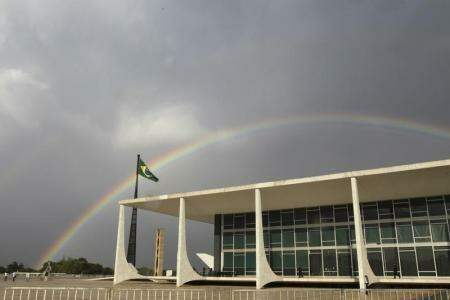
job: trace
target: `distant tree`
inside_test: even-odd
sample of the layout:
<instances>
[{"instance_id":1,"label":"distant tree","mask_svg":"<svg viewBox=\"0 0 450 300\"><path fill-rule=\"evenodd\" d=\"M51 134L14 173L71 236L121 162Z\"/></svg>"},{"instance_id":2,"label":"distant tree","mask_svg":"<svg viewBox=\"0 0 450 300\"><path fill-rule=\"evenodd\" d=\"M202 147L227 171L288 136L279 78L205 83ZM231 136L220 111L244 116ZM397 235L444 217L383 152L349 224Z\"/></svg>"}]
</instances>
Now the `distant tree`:
<instances>
[{"instance_id":1,"label":"distant tree","mask_svg":"<svg viewBox=\"0 0 450 300\"><path fill-rule=\"evenodd\" d=\"M97 275L106 274L108 275L113 274L112 268L104 267L101 264L88 262L88 260L84 258L79 258L63 257L60 261L56 262L50 262L52 270L52 272L58 273L77 274L88 274ZM41 273L45 269L45 265L41 269Z\"/></svg>"},{"instance_id":2,"label":"distant tree","mask_svg":"<svg viewBox=\"0 0 450 300\"><path fill-rule=\"evenodd\" d=\"M19 271L20 272L33 272L37 271L33 269L28 267L25 267L23 263L19 263L15 261L11 263L5 268L6 267L0 267L0 273L6 272L10 273Z\"/></svg>"},{"instance_id":3,"label":"distant tree","mask_svg":"<svg viewBox=\"0 0 450 300\"><path fill-rule=\"evenodd\" d=\"M137 269L139 274L141 275L148 276L152 276L154 272L153 273L153 269L143 266L138 268Z\"/></svg>"},{"instance_id":4,"label":"distant tree","mask_svg":"<svg viewBox=\"0 0 450 300\"><path fill-rule=\"evenodd\" d=\"M37 272L43 272L46 268L49 262L51 267L51 272L56 273L78 274L109 275L113 274L113 270L108 267L104 267L100 264L96 263L91 263L85 258L79 258L63 257L59 262L52 261L46 262ZM10 273L18 271L23 272L36 272L33 268L25 267L23 263L19 263L14 261L5 268L0 266L0 273L6 272Z\"/></svg>"},{"instance_id":5,"label":"distant tree","mask_svg":"<svg viewBox=\"0 0 450 300\"><path fill-rule=\"evenodd\" d=\"M16 261L14 261L8 265L7 266L6 268L8 273L16 272L18 271L22 271L24 267L25 266L21 263L17 263Z\"/></svg>"},{"instance_id":6,"label":"distant tree","mask_svg":"<svg viewBox=\"0 0 450 300\"><path fill-rule=\"evenodd\" d=\"M6 270L6 268L2 266L0 266L0 274L3 274Z\"/></svg>"}]
</instances>

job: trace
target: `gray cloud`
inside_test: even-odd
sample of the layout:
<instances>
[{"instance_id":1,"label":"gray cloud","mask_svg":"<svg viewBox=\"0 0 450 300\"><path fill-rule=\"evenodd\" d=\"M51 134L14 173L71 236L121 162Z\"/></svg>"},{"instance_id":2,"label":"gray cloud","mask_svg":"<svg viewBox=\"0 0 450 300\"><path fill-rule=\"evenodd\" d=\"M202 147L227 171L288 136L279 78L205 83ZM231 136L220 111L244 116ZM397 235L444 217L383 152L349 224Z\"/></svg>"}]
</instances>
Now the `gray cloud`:
<instances>
[{"instance_id":1,"label":"gray cloud","mask_svg":"<svg viewBox=\"0 0 450 300\"><path fill-rule=\"evenodd\" d=\"M78 1L71 3L48 1L2 1L0 8L0 239L7 242L0 247L0 265L16 259L31 265L57 237L91 205L133 171L135 154L139 152L148 160L209 133L271 118L327 113L355 113L403 118L443 127L449 126L450 30L449 5L447 1L229 1ZM318 174L401 163L448 158L450 141L417 132L344 124L284 126L241 136L212 145L162 167L157 172L162 181L158 185L142 182L141 194L155 194ZM112 266L117 212L115 201L132 196L131 188L119 195L91 220L69 241L58 255L83 256ZM174 266L177 219L141 212L139 231L138 263L151 265L153 232L158 226L168 229L168 266ZM210 225L190 223L190 252L211 251L212 243L202 238L213 233Z\"/></svg>"}]
</instances>

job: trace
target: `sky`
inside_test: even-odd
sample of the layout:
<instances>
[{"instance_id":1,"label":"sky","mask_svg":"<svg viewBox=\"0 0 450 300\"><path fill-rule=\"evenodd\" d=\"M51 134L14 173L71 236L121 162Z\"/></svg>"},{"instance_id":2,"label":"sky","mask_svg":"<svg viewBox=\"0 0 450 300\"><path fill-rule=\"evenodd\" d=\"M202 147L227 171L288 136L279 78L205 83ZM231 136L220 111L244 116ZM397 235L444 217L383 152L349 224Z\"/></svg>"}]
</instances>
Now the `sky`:
<instances>
[{"instance_id":1,"label":"sky","mask_svg":"<svg viewBox=\"0 0 450 300\"><path fill-rule=\"evenodd\" d=\"M391 0L211 1L84 0L74 1L42 0L0 0L0 266L16 260L32 266L66 229L88 208L134 171L137 152L146 161L220 130L244 127L264 120L330 114L375 116L393 119L402 119L450 130L450 22L448 1ZM156 172L161 182L140 181L140 195L153 195L251 183L450 158L450 139L412 130L380 126L334 122L279 126L249 133L215 143L165 165ZM113 265L119 200L133 197L131 187L112 200L84 224L53 258L83 257L109 266ZM176 255L177 218L139 211L137 266L152 266L154 230L160 227L167 229L165 268L174 268ZM189 221L187 229L189 253L195 265L194 252L212 253L213 227L207 224Z\"/></svg>"}]
</instances>

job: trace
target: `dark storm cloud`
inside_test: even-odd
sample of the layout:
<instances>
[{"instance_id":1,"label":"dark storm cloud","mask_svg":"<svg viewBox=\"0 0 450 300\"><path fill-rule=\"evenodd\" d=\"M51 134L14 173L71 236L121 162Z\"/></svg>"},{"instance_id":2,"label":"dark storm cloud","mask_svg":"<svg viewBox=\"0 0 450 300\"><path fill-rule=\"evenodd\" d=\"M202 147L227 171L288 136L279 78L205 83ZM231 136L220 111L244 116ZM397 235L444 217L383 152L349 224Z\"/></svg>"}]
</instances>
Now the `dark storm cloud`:
<instances>
[{"instance_id":1,"label":"dark storm cloud","mask_svg":"<svg viewBox=\"0 0 450 300\"><path fill-rule=\"evenodd\" d=\"M449 126L450 30L449 5L447 1L141 1L83 1L67 2L49 1L2 1L0 8L0 239L8 242L0 247L0 265L15 259L31 264L88 207L133 171L135 153L141 152L147 160L208 133L265 119L330 112L358 113L407 118L420 122ZM279 128L240 137L208 147L188 157L174 162L159 170L160 184L142 183L142 194L155 194L318 174L401 163L448 158L450 141L410 132L366 126L334 125L306 125ZM83 256L112 265L118 207L111 202L66 245L59 255ZM168 228L168 266L174 266L177 219L142 212L139 230L138 264L151 264L153 230L162 227ZM191 252L211 252L212 242L205 242L201 237L213 234L210 226L191 222L188 227ZM131 189L115 199L130 197Z\"/></svg>"}]
</instances>

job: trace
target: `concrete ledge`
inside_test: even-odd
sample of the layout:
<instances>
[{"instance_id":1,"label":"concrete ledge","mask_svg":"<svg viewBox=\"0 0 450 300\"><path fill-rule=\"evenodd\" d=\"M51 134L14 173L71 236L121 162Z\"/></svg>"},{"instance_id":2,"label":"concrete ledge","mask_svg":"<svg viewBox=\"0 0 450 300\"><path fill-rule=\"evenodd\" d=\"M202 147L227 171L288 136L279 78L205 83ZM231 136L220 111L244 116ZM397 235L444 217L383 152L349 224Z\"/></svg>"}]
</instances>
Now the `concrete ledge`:
<instances>
[{"instance_id":1,"label":"concrete ledge","mask_svg":"<svg viewBox=\"0 0 450 300\"><path fill-rule=\"evenodd\" d=\"M156 280L160 281L164 280L171 281L176 281L176 276L147 276L148 279L152 280Z\"/></svg>"},{"instance_id":2,"label":"concrete ledge","mask_svg":"<svg viewBox=\"0 0 450 300\"><path fill-rule=\"evenodd\" d=\"M386 278L378 277L378 283L389 284L412 284L416 285L421 284L439 285L446 284L450 284L450 277L432 277L426 278L420 277L422 278L412 277L404 277L396 279L390 278Z\"/></svg>"},{"instance_id":3,"label":"concrete ledge","mask_svg":"<svg viewBox=\"0 0 450 300\"><path fill-rule=\"evenodd\" d=\"M331 276L327 277L321 276L311 276L299 278L297 277L286 277L278 276L277 280L271 282L300 283L358 283L359 279L358 277L341 276L337 277ZM431 278L406 278L394 279L377 277L377 283L386 284L402 284L421 285L428 284L437 285L450 284L450 277L440 278L433 277ZM256 282L258 278L245 276L239 277L221 277L207 276L196 280L205 282L209 281L228 282ZM161 277L149 276L146 278L153 280L176 280L176 277Z\"/></svg>"},{"instance_id":4,"label":"concrete ledge","mask_svg":"<svg viewBox=\"0 0 450 300\"><path fill-rule=\"evenodd\" d=\"M246 276L240 277L220 277L208 276L202 278L202 281L211 281L230 282L256 282L256 277L244 277Z\"/></svg>"},{"instance_id":5,"label":"concrete ledge","mask_svg":"<svg viewBox=\"0 0 450 300\"><path fill-rule=\"evenodd\" d=\"M296 283L328 283L332 284L345 283L351 284L354 283L358 283L358 277L341 276L337 277L331 276L327 277L321 276L311 276L299 278L297 277L283 277L279 276L280 279L273 282ZM415 285L441 285L450 284L450 277L438 278L434 277L428 278L418 278L412 277L396 279L377 277L377 283L390 285L397 284L402 284L414 286ZM196 281L205 282L225 282L236 283L240 282L243 283L256 282L257 281L256 277L251 276L231 277L224 277L206 276L196 280ZM142 276L138 279L144 279L157 282L160 281L165 281L174 282L177 280L176 276ZM100 278L103 279L113 279L110 277L108 278Z\"/></svg>"},{"instance_id":6,"label":"concrete ledge","mask_svg":"<svg viewBox=\"0 0 450 300\"><path fill-rule=\"evenodd\" d=\"M288 277L283 277L281 282L289 282L296 283L300 282L311 283L357 283L359 278L355 277L304 277L300 278Z\"/></svg>"}]
</instances>

